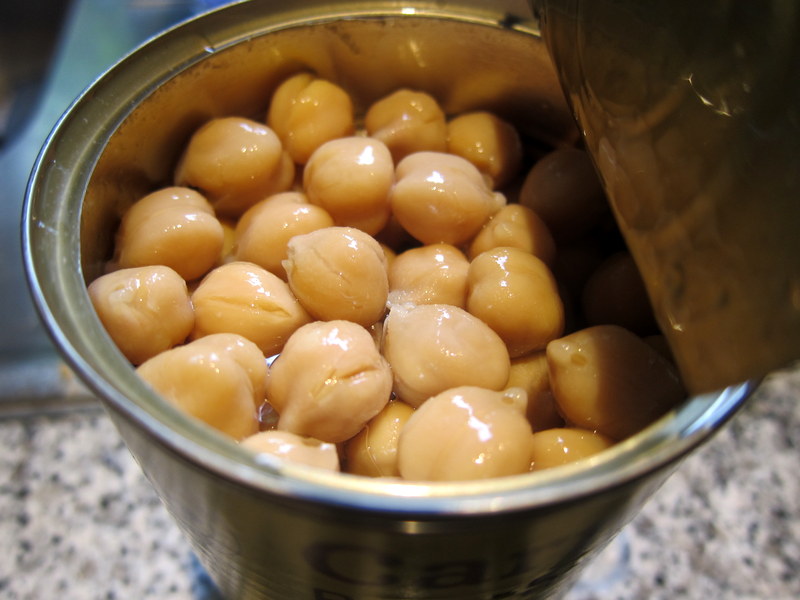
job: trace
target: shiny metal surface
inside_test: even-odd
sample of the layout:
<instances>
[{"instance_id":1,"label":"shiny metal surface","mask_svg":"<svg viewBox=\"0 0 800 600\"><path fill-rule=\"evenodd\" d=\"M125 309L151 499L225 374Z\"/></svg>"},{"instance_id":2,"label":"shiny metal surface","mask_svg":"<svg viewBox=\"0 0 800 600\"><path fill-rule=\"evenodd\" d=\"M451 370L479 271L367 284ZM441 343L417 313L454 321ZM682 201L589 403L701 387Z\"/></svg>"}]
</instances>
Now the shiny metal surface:
<instances>
[{"instance_id":1,"label":"shiny metal surface","mask_svg":"<svg viewBox=\"0 0 800 600\"><path fill-rule=\"evenodd\" d=\"M800 78L796 75L800 52L800 8L794 3L767 1L755 5L742 0L703 3L660 0L644 4L633 0L540 0L544 33L619 223L646 282L653 306L689 389L695 393L713 390L736 381L761 377L800 358L800 186Z\"/></svg>"},{"instance_id":2,"label":"shiny metal surface","mask_svg":"<svg viewBox=\"0 0 800 600\"><path fill-rule=\"evenodd\" d=\"M392 482L328 473L277 462L257 464L229 440L184 416L148 390L111 342L93 312L84 287L106 260L118 216L138 195L167 178L179 148L195 126L212 115L263 112L271 89L287 74L306 67L345 85L361 106L401 84L432 91L451 112L482 106L514 120L525 133L554 142L575 139L576 131L551 64L526 3L424 3L373 2L332 4L309 0L291 5L266 0L241 3L185 24L130 55L96 84L61 122L39 159L25 206L25 261L38 307L60 350L91 390L104 400L124 439L222 591L230 598L472 598L551 597L567 587L582 566L627 522L685 454L701 443L739 408L753 387L747 384L695 398L648 429L592 461L588 470L575 465L558 470L480 482L434 485Z\"/></svg>"}]
</instances>

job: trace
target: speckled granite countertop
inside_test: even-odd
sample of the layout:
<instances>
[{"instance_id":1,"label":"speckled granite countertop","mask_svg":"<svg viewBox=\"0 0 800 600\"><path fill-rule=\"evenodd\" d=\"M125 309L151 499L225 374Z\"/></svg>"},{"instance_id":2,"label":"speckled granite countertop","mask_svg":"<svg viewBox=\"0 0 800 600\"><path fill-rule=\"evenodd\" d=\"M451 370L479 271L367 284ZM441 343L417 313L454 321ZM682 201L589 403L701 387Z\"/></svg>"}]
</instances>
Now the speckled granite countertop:
<instances>
[{"instance_id":1,"label":"speckled granite countertop","mask_svg":"<svg viewBox=\"0 0 800 600\"><path fill-rule=\"evenodd\" d=\"M568 600L657 599L789 600L800 596L800 370L791 370L768 379L740 414L698 452L688 458L641 512L588 568ZM210 600L218 598L181 533L177 530L101 408L91 407L60 415L10 418L0 421L0 597L11 599L115 599Z\"/></svg>"}]
</instances>

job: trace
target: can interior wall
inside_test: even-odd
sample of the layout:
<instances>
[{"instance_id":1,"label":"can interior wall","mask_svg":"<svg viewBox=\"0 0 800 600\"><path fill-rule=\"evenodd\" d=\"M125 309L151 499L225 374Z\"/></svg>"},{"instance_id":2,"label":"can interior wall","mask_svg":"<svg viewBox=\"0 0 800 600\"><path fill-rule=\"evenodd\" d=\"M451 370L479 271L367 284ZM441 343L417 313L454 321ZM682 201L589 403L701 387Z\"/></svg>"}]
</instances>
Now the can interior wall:
<instances>
[{"instance_id":1,"label":"can interior wall","mask_svg":"<svg viewBox=\"0 0 800 600\"><path fill-rule=\"evenodd\" d=\"M39 158L26 200L24 229L25 259L36 303L54 339L74 369L106 404L129 448L227 598L472 598L549 597L564 588L587 558L607 543L684 456L732 415L753 388L750 383L693 399L654 425L582 467L576 466L490 481L436 485L389 482L318 471L276 462L257 463L230 441L179 413L144 385L104 331L86 295L86 282L100 274L110 254L117 222L130 203L169 179L179 151L195 128L210 117L224 115L263 116L272 90L285 76L308 69L347 88L360 108L401 85L431 92L450 114L478 108L491 110L515 123L523 134L547 146L575 143L579 137L552 65L525 3L457 3L444 10L436 3L298 3L289 8L273 1L238 3L182 25L139 48L104 75L65 114Z\"/></svg>"}]
</instances>

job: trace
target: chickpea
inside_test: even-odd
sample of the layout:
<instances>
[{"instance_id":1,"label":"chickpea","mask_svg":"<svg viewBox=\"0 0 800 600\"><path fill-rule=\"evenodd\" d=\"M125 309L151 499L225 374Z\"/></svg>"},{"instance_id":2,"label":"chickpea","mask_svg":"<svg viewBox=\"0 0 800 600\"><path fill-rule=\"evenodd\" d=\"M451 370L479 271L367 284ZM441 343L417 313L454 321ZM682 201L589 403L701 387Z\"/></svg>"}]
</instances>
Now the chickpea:
<instances>
[{"instance_id":1,"label":"chickpea","mask_svg":"<svg viewBox=\"0 0 800 600\"><path fill-rule=\"evenodd\" d=\"M221 253L224 240L224 231L208 201L196 191L181 187L168 187L148 194L133 204L124 214L116 237L115 252L115 264L121 268L161 265L170 267L186 280L191 280L203 275L215 265Z\"/></svg>"},{"instance_id":2,"label":"chickpea","mask_svg":"<svg viewBox=\"0 0 800 600\"><path fill-rule=\"evenodd\" d=\"M518 173L522 163L522 144L517 130L509 123L489 112L480 111L458 115L447 124L447 151L465 158L471 162L483 173L489 176L495 189L508 185Z\"/></svg>"},{"instance_id":3,"label":"chickpea","mask_svg":"<svg viewBox=\"0 0 800 600\"><path fill-rule=\"evenodd\" d=\"M637 266L629 252L623 251L608 256L592 273L586 283L582 295L582 307L588 325L615 324L630 330L641 336L655 334L658 329L645 286Z\"/></svg>"},{"instance_id":4,"label":"chickpea","mask_svg":"<svg viewBox=\"0 0 800 600\"><path fill-rule=\"evenodd\" d=\"M278 429L332 443L342 442L356 435L366 423L380 412L390 399L392 383L391 368L376 347L371 335L364 327L348 321L333 320L313 322L298 329L289 339L280 355L270 367L267 383L268 400L279 413Z\"/></svg>"},{"instance_id":5,"label":"chickpea","mask_svg":"<svg viewBox=\"0 0 800 600\"><path fill-rule=\"evenodd\" d=\"M447 127L445 115L436 100L427 93L406 89L400 89L370 105L365 115L365 125L368 135L381 141L388 147L396 163L411 153L422 151L445 152L447 148Z\"/></svg>"},{"instance_id":6,"label":"chickpea","mask_svg":"<svg viewBox=\"0 0 800 600\"><path fill-rule=\"evenodd\" d=\"M520 191L519 203L530 208L543 219L556 239L561 242L571 241L581 237L600 221L601 216L608 214L609 210L601 184L588 154L581 149L566 147L552 151L536 162L527 175Z\"/></svg>"},{"instance_id":7,"label":"chickpea","mask_svg":"<svg viewBox=\"0 0 800 600\"><path fill-rule=\"evenodd\" d=\"M136 365L182 342L189 336L194 324L194 313L185 282L176 272L168 267L158 265L146 267L123 269L100 276L88 286L88 292L93 305L104 327L126 358Z\"/></svg>"},{"instance_id":8,"label":"chickpea","mask_svg":"<svg viewBox=\"0 0 800 600\"><path fill-rule=\"evenodd\" d=\"M465 386L447 390L428 400L411 415L401 432L398 447L398 463L400 474L406 480L443 481L475 480L523 473L529 471L532 446L532 432L525 415L525 395L522 390L492 391L476 387Z\"/></svg>"},{"instance_id":9,"label":"chickpea","mask_svg":"<svg viewBox=\"0 0 800 600\"><path fill-rule=\"evenodd\" d=\"M293 295L286 283L277 276L252 263L236 261L216 268L202 280L192 295L195 312L195 326L191 336L196 339L213 333L235 333L246 337L256 344L267 357L279 352L291 334L300 326L310 321L310 317Z\"/></svg>"},{"instance_id":10,"label":"chickpea","mask_svg":"<svg viewBox=\"0 0 800 600\"><path fill-rule=\"evenodd\" d=\"M193 341L191 346L196 349L208 348L213 352L226 355L236 362L249 378L256 407L260 409L266 396L267 363L264 355L256 345L245 337L232 333L218 333L208 335Z\"/></svg>"},{"instance_id":11,"label":"chickpea","mask_svg":"<svg viewBox=\"0 0 800 600\"><path fill-rule=\"evenodd\" d=\"M360 433L347 442L345 449L347 461L347 471L354 474L375 477L399 477L399 470L397 464L397 449L401 430L414 411L412 407L400 401L393 400L388 403L381 412L368 422Z\"/></svg>"},{"instance_id":12,"label":"chickpea","mask_svg":"<svg viewBox=\"0 0 800 600\"><path fill-rule=\"evenodd\" d=\"M466 304L468 261L465 255L457 248L448 244L432 244L407 250L396 257L389 267L389 305L401 303L422 304L448 304L464 308Z\"/></svg>"},{"instance_id":13,"label":"chickpea","mask_svg":"<svg viewBox=\"0 0 800 600\"><path fill-rule=\"evenodd\" d=\"M313 438L301 436L285 431L270 430L257 433L242 440L241 446L257 454L265 454L275 456L290 462L337 472L340 468L338 452L335 444L320 441Z\"/></svg>"},{"instance_id":14,"label":"chickpea","mask_svg":"<svg viewBox=\"0 0 800 600\"><path fill-rule=\"evenodd\" d=\"M556 247L555 242L547 226L533 211L526 207L518 204L507 204L499 209L486 223L477 234L470 244L468 254L471 259L483 252L500 247L515 247L526 251L538 257L549 266L553 264L556 256Z\"/></svg>"},{"instance_id":15,"label":"chickpea","mask_svg":"<svg viewBox=\"0 0 800 600\"><path fill-rule=\"evenodd\" d=\"M388 293L388 278L385 254L376 240L358 229L345 227L329 227L292 238L288 245L288 257L284 263L290 288L300 302L313 317L323 320L346 319L367 327L384 317Z\"/></svg>"},{"instance_id":16,"label":"chickpea","mask_svg":"<svg viewBox=\"0 0 800 600\"><path fill-rule=\"evenodd\" d=\"M209 198L218 214L234 217L238 217L248 208L265 197L288 189L294 180L294 164L284 151L280 140L274 131L262 123L239 117L223 117L211 120L197 130L190 139L179 161L175 175L175 184L199 189Z\"/></svg>"},{"instance_id":17,"label":"chickpea","mask_svg":"<svg viewBox=\"0 0 800 600\"><path fill-rule=\"evenodd\" d=\"M310 202L324 208L333 218L337 225L355 227L371 235L377 234L387 224L390 215L389 192L394 182L394 164L387 146L378 140L362 137L346 137L326 142L314 151L306 164L303 175L303 185Z\"/></svg>"},{"instance_id":18,"label":"chickpea","mask_svg":"<svg viewBox=\"0 0 800 600\"><path fill-rule=\"evenodd\" d=\"M222 338L222 343L216 348L213 339L194 342L165 351L142 363L137 370L138 375L166 400L189 415L238 440L243 439L259 431L256 406L261 400L253 389L252 376L226 348L230 345L228 338ZM250 342L243 340L242 346L260 354L259 350Z\"/></svg>"},{"instance_id":19,"label":"chickpea","mask_svg":"<svg viewBox=\"0 0 800 600\"><path fill-rule=\"evenodd\" d=\"M587 458L611 447L615 442L609 438L591 431L574 428L553 428L535 433L533 437L533 448L531 456L531 471L538 471L563 465Z\"/></svg>"},{"instance_id":20,"label":"chickpea","mask_svg":"<svg viewBox=\"0 0 800 600\"><path fill-rule=\"evenodd\" d=\"M334 225L334 220L324 209L307 202L304 194L297 192L283 192L261 201L250 208L239 221L236 228L234 254L236 260L255 263L286 281L287 275L282 263L287 258L289 241L292 237Z\"/></svg>"},{"instance_id":21,"label":"chickpea","mask_svg":"<svg viewBox=\"0 0 800 600\"><path fill-rule=\"evenodd\" d=\"M464 310L454 306L436 304L432 305L392 305L384 324L383 352L392 367L394 378L394 390L398 397L415 408L431 397L453 387L474 386L501 391L507 383L510 366L510 360L505 344L490 327Z\"/></svg>"},{"instance_id":22,"label":"chickpea","mask_svg":"<svg viewBox=\"0 0 800 600\"><path fill-rule=\"evenodd\" d=\"M559 413L550 387L548 365L545 351L540 351L518 358L512 359L507 387L521 388L526 392L528 399L526 415L534 432L564 426L564 421Z\"/></svg>"},{"instance_id":23,"label":"chickpea","mask_svg":"<svg viewBox=\"0 0 800 600\"><path fill-rule=\"evenodd\" d=\"M219 257L215 266L218 266L234 260L235 238L235 234L236 222L228 219L219 219L223 229L223 242Z\"/></svg>"},{"instance_id":24,"label":"chickpea","mask_svg":"<svg viewBox=\"0 0 800 600\"><path fill-rule=\"evenodd\" d=\"M441 242L457 246L467 242L478 233L489 218L505 204L505 198L500 192L492 192L477 169L468 160L452 155L429 152L420 152L408 156L396 166L396 182L390 195L390 201L393 213L398 222L416 239L425 244Z\"/></svg>"},{"instance_id":25,"label":"chickpea","mask_svg":"<svg viewBox=\"0 0 800 600\"><path fill-rule=\"evenodd\" d=\"M562 335L564 326L564 310L555 279L545 263L531 254L516 248L498 248L480 254L469 264L467 310L492 328L504 341L512 358L545 348L548 342Z\"/></svg>"},{"instance_id":26,"label":"chickpea","mask_svg":"<svg viewBox=\"0 0 800 600\"><path fill-rule=\"evenodd\" d=\"M337 85L308 73L299 73L282 82L274 92L267 115L267 123L277 134L291 158L298 164L305 164L316 149L329 140L352 135L355 129L352 101L347 93Z\"/></svg>"},{"instance_id":27,"label":"chickpea","mask_svg":"<svg viewBox=\"0 0 800 600\"><path fill-rule=\"evenodd\" d=\"M618 441L636 433L660 417L684 399L686 394L675 369L661 354L633 333L616 325L600 325L578 331L548 343L547 351L551 387L560 411L567 421L575 426L597 432Z\"/></svg>"}]
</instances>

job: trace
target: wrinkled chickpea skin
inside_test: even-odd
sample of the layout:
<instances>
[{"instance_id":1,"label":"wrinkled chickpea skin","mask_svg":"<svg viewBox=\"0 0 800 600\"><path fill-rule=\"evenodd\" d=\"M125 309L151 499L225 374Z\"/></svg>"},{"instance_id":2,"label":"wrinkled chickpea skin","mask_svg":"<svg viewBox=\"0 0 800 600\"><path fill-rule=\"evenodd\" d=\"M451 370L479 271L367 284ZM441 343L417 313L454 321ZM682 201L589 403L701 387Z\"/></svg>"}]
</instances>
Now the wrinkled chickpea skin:
<instances>
[{"instance_id":1,"label":"wrinkled chickpea skin","mask_svg":"<svg viewBox=\"0 0 800 600\"><path fill-rule=\"evenodd\" d=\"M510 367L510 359L505 344L486 324L462 309L450 305L393 306L384 322L383 353L392 367L394 379L394 391L400 399L417 408L429 398L450 388L462 386L483 387L492 390L502 390L507 383Z\"/></svg>"},{"instance_id":2,"label":"wrinkled chickpea skin","mask_svg":"<svg viewBox=\"0 0 800 600\"><path fill-rule=\"evenodd\" d=\"M267 394L270 404L279 412L278 429L334 443L342 442L355 436L367 422L380 412L390 399L392 379L389 363L380 355L369 332L361 326L351 322L337 320L333 321L319 321L303 326L292 335L281 354L271 366L267 381Z\"/></svg>"},{"instance_id":3,"label":"wrinkled chickpea skin","mask_svg":"<svg viewBox=\"0 0 800 600\"><path fill-rule=\"evenodd\" d=\"M156 266L124 269L101 276L88 286L88 292L93 305L106 330L129 361L136 365L182 342L188 337L194 326L194 313L185 281L173 270L167 266Z\"/></svg>"}]
</instances>

